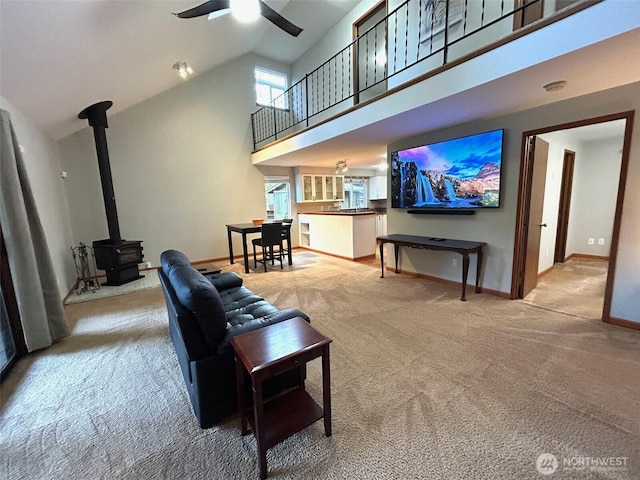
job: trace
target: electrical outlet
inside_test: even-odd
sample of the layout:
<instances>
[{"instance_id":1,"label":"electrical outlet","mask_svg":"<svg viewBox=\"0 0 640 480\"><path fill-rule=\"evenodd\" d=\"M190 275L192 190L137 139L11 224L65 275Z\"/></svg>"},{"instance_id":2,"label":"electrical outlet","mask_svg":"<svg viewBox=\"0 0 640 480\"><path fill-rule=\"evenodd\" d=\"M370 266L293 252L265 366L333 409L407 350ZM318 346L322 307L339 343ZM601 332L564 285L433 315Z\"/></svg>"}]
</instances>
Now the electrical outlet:
<instances>
[{"instance_id":1,"label":"electrical outlet","mask_svg":"<svg viewBox=\"0 0 640 480\"><path fill-rule=\"evenodd\" d=\"M452 267L457 267L458 265L458 260L455 258L453 258L452 261Z\"/></svg>"},{"instance_id":2,"label":"electrical outlet","mask_svg":"<svg viewBox=\"0 0 640 480\"><path fill-rule=\"evenodd\" d=\"M599 245L604 245L605 243L605 239L603 238L598 238L597 243Z\"/></svg>"},{"instance_id":3,"label":"electrical outlet","mask_svg":"<svg viewBox=\"0 0 640 480\"><path fill-rule=\"evenodd\" d=\"M593 238L588 238L588 244L590 245L594 245L595 243L595 239Z\"/></svg>"}]
</instances>

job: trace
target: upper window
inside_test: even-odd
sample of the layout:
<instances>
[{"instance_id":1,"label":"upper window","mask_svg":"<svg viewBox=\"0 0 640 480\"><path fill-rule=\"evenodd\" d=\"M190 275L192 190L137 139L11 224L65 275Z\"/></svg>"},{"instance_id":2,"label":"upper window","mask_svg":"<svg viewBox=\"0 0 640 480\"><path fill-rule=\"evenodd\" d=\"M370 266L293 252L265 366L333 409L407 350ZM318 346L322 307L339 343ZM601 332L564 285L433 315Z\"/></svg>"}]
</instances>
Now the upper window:
<instances>
[{"instance_id":1,"label":"upper window","mask_svg":"<svg viewBox=\"0 0 640 480\"><path fill-rule=\"evenodd\" d=\"M255 67L256 100L258 105L271 106L283 109L287 109L287 104L285 92L287 90L288 80L286 75L281 73L258 67Z\"/></svg>"},{"instance_id":2,"label":"upper window","mask_svg":"<svg viewBox=\"0 0 640 480\"><path fill-rule=\"evenodd\" d=\"M341 206L342 209L354 209L365 208L367 205L367 180L363 177L350 177L344 176L344 200Z\"/></svg>"}]
</instances>

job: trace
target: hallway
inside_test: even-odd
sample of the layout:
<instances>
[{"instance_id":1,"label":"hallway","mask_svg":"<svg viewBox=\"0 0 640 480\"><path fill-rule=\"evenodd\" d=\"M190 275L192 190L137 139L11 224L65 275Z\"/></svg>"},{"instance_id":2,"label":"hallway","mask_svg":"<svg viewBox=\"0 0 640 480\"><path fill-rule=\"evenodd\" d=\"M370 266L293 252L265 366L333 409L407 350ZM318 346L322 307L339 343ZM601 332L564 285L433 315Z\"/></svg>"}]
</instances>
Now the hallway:
<instances>
[{"instance_id":1,"label":"hallway","mask_svg":"<svg viewBox=\"0 0 640 480\"><path fill-rule=\"evenodd\" d=\"M600 259L574 257L564 263L556 263L551 271L539 278L537 286L523 301L534 306L581 317L600 320L602 316L608 265L608 261Z\"/></svg>"}]
</instances>

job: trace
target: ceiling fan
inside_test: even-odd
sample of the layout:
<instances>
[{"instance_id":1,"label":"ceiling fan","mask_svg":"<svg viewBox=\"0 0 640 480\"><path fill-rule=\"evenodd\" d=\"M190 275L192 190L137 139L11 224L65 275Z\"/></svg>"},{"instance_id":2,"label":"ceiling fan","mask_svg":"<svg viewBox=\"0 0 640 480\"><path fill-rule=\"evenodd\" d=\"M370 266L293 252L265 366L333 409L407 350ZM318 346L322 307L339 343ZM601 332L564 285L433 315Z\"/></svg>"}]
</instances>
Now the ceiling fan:
<instances>
[{"instance_id":1,"label":"ceiling fan","mask_svg":"<svg viewBox=\"0 0 640 480\"><path fill-rule=\"evenodd\" d=\"M180 18L193 18L205 15L210 15L209 19L231 12L235 17L237 11L240 15L244 11L252 9L255 16L261 15L272 23L296 38L303 30L287 20L261 0L210 0L200 5L179 13L173 13Z\"/></svg>"}]
</instances>

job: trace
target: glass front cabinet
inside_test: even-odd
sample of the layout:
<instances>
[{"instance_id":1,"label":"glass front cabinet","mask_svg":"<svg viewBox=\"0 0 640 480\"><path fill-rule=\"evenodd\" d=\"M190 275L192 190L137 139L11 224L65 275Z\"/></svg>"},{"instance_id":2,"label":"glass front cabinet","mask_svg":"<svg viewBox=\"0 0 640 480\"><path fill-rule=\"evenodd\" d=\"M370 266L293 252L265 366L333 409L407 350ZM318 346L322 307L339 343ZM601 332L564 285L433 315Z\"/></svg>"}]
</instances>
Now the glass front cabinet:
<instances>
[{"instance_id":1,"label":"glass front cabinet","mask_svg":"<svg viewBox=\"0 0 640 480\"><path fill-rule=\"evenodd\" d=\"M296 182L296 203L317 202L340 201L344 200L344 177L332 175L300 174L296 174L295 178Z\"/></svg>"}]
</instances>

